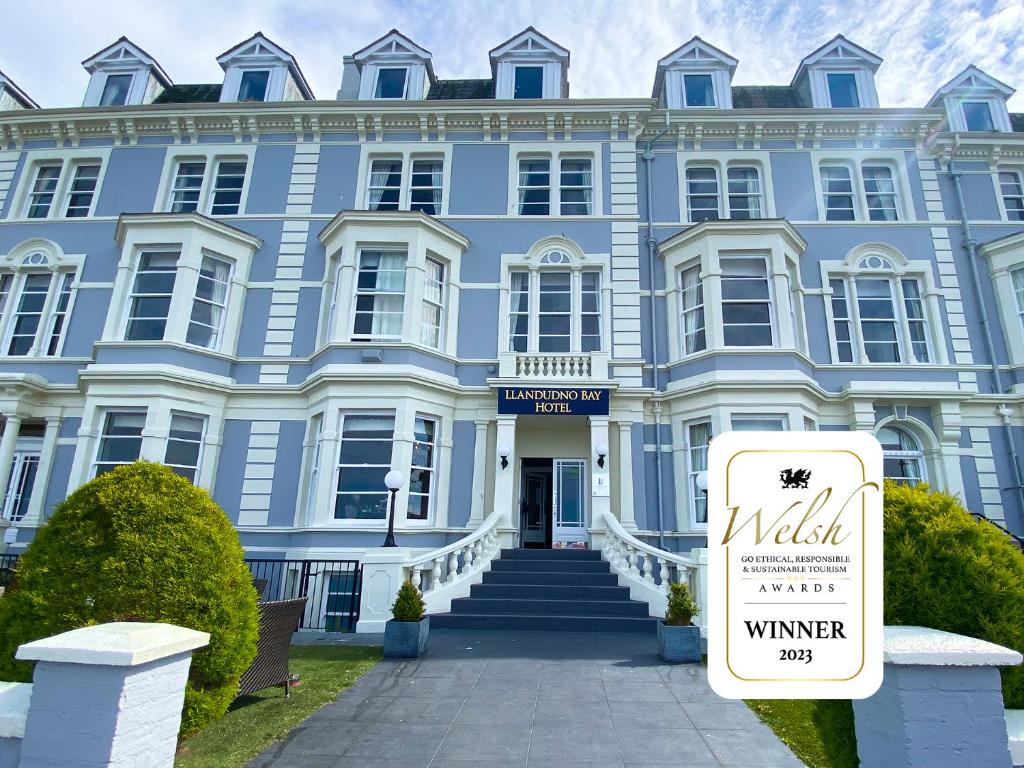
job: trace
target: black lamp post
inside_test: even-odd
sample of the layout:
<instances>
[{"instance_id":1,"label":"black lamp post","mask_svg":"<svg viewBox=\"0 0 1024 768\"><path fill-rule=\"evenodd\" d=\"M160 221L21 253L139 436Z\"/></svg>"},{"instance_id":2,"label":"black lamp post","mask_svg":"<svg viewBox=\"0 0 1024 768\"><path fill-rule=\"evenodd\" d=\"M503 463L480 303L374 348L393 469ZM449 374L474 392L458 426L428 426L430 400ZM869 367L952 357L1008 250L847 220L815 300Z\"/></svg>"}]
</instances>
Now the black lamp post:
<instances>
[{"instance_id":1,"label":"black lamp post","mask_svg":"<svg viewBox=\"0 0 1024 768\"><path fill-rule=\"evenodd\" d=\"M394 521L397 491L401 488L404 482L404 476L399 472L395 470L391 470L386 475L384 481L390 493L390 508L387 534L382 547L395 547L397 546L394 536Z\"/></svg>"}]
</instances>

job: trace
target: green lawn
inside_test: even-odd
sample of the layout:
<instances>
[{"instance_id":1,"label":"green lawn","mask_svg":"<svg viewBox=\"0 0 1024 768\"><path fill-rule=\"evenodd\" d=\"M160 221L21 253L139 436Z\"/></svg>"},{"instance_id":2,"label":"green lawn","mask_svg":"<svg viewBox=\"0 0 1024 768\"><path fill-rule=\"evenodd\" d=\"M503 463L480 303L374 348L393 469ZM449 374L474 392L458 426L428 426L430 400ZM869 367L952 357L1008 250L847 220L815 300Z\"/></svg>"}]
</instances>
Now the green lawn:
<instances>
[{"instance_id":1,"label":"green lawn","mask_svg":"<svg viewBox=\"0 0 1024 768\"><path fill-rule=\"evenodd\" d=\"M181 744L175 763L176 768L239 768L274 741L284 737L293 727L319 708L335 698L338 692L350 686L358 676L375 664L381 657L381 648L348 646L294 646L290 655L290 670L301 675L301 686L292 689L290 697L286 699L281 688L271 688L257 694L238 698L224 717Z\"/></svg>"},{"instance_id":2,"label":"green lawn","mask_svg":"<svg viewBox=\"0 0 1024 768\"><path fill-rule=\"evenodd\" d=\"M812 768L856 768L859 763L857 756L852 705L849 700L751 700L746 703L793 751L799 758Z\"/></svg>"}]
</instances>

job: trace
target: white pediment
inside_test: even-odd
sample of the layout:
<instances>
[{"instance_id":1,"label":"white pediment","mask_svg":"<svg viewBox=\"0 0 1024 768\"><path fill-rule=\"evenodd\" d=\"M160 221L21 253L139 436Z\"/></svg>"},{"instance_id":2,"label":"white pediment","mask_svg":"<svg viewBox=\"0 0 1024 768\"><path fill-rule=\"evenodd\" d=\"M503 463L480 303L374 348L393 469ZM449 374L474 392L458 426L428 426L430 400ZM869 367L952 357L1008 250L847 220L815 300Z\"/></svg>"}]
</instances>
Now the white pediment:
<instances>
[{"instance_id":1,"label":"white pediment","mask_svg":"<svg viewBox=\"0 0 1024 768\"><path fill-rule=\"evenodd\" d=\"M537 31L533 27L529 27L490 51L489 56L493 63L508 57L526 57L530 58L568 60L569 56L569 51Z\"/></svg>"},{"instance_id":2,"label":"white pediment","mask_svg":"<svg viewBox=\"0 0 1024 768\"><path fill-rule=\"evenodd\" d=\"M972 64L966 68L945 84L939 88L928 103L929 107L936 106L942 101L943 97L952 95L961 96L993 96L1006 100L1015 93L1015 89L990 76Z\"/></svg>"},{"instance_id":3,"label":"white pediment","mask_svg":"<svg viewBox=\"0 0 1024 768\"><path fill-rule=\"evenodd\" d=\"M794 84L807 70L816 66L833 67L863 68L875 73L883 61L881 57L854 43L841 35L837 35L828 42L814 51L802 60L793 79Z\"/></svg>"},{"instance_id":4,"label":"white pediment","mask_svg":"<svg viewBox=\"0 0 1024 768\"><path fill-rule=\"evenodd\" d=\"M379 59L389 60L412 59L426 62L431 60L431 53L418 45L397 30L393 28L390 32L354 54L353 58L358 62Z\"/></svg>"},{"instance_id":5,"label":"white pediment","mask_svg":"<svg viewBox=\"0 0 1024 768\"><path fill-rule=\"evenodd\" d=\"M118 40L82 62L83 67L91 74L98 72L128 71L149 70L165 86L171 84L171 80L155 59L124 36Z\"/></svg>"},{"instance_id":6,"label":"white pediment","mask_svg":"<svg viewBox=\"0 0 1024 768\"><path fill-rule=\"evenodd\" d=\"M658 62L659 68L692 67L704 69L727 68L733 73L738 63L737 59L697 37L695 37L666 56Z\"/></svg>"},{"instance_id":7,"label":"white pediment","mask_svg":"<svg viewBox=\"0 0 1024 768\"><path fill-rule=\"evenodd\" d=\"M217 62L225 69L237 60L265 59L270 60L275 60L284 64L294 64L294 58L291 54L265 37L262 33L258 33L218 56Z\"/></svg>"}]
</instances>

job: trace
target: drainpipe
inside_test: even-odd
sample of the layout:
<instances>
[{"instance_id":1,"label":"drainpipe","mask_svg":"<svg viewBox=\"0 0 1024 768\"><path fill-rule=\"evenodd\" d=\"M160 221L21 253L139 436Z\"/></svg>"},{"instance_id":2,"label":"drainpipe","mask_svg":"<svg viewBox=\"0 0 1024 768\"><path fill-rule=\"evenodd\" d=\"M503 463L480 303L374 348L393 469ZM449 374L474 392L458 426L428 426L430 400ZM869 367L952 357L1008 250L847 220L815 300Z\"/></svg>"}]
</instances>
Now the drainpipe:
<instances>
[{"instance_id":1,"label":"drainpipe","mask_svg":"<svg viewBox=\"0 0 1024 768\"><path fill-rule=\"evenodd\" d=\"M952 181L955 191L965 249L968 258L975 299L979 309L984 340L992 371L994 394L1004 394L987 307L982 293L981 284L977 263L977 242L973 235L966 209L961 180L962 171L954 169L955 151L959 148L960 138L958 133L955 137L954 154L950 158L947 168L947 174ZM1024 517L1024 479L1010 417L1011 409L1004 404L1000 404L997 410L1002 418L1003 429L1009 449L1010 458L1014 471L1015 487L1020 513Z\"/></svg>"},{"instance_id":2,"label":"drainpipe","mask_svg":"<svg viewBox=\"0 0 1024 768\"><path fill-rule=\"evenodd\" d=\"M653 145L670 131L670 113L666 110L665 114L666 122L665 128L646 142L645 148L641 156L645 164L645 199L647 218L647 227L646 242L648 254L648 271L650 295L649 316L651 331L652 367L652 383L657 399L659 387L659 373L657 355L659 337L655 303L655 259L657 242L654 233L652 199L652 173L654 156ZM653 405L655 436L655 464L656 504L659 533L659 548L665 549L664 522L664 503L662 481L661 408L660 400L656 400Z\"/></svg>"}]
</instances>

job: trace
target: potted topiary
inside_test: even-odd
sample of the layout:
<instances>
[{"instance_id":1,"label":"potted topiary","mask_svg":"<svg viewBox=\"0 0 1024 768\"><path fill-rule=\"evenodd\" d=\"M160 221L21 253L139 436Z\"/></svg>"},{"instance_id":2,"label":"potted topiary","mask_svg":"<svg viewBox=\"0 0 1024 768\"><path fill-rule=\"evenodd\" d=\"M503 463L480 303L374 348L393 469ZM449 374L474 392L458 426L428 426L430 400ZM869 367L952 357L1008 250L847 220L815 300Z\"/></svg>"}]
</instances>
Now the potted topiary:
<instances>
[{"instance_id":1,"label":"potted topiary","mask_svg":"<svg viewBox=\"0 0 1024 768\"><path fill-rule=\"evenodd\" d=\"M691 619L700 613L700 609L693 598L687 585L680 583L672 583L670 587L667 610L665 619L657 624L659 651L661 659L668 662L678 662L693 663L701 661L701 644L699 627L692 625Z\"/></svg>"},{"instance_id":2,"label":"potted topiary","mask_svg":"<svg viewBox=\"0 0 1024 768\"><path fill-rule=\"evenodd\" d=\"M405 581L399 590L396 601L392 607L393 619L386 622L383 656L393 658L413 658L422 655L425 651L429 628L429 617L425 615L425 605L419 590L409 581Z\"/></svg>"}]
</instances>

